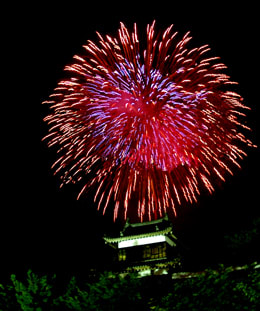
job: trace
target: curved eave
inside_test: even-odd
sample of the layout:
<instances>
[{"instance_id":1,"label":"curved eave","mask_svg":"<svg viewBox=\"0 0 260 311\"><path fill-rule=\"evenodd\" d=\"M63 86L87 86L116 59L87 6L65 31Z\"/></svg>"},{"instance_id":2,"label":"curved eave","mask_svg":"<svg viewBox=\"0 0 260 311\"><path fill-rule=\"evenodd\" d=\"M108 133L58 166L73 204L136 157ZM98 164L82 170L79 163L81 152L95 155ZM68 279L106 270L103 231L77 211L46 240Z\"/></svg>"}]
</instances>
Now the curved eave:
<instances>
[{"instance_id":1,"label":"curved eave","mask_svg":"<svg viewBox=\"0 0 260 311\"><path fill-rule=\"evenodd\" d=\"M118 248L123 248L135 246L151 244L155 243L166 242L170 245L172 246L176 246L175 242L173 240L177 238L172 234L172 227L171 229L170 227L159 231L136 235L126 236L116 238L104 237L105 242L111 244L118 244Z\"/></svg>"}]
</instances>

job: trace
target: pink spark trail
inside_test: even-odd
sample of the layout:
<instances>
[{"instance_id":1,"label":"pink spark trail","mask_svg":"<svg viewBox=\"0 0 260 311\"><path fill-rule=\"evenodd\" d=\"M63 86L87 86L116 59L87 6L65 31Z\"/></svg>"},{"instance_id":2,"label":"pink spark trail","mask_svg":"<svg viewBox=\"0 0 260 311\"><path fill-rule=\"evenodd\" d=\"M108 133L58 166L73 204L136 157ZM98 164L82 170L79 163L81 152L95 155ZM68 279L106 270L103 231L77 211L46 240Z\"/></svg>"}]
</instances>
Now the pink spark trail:
<instances>
[{"instance_id":1,"label":"pink spark trail","mask_svg":"<svg viewBox=\"0 0 260 311\"><path fill-rule=\"evenodd\" d=\"M140 221L162 217L166 212L173 211L176 216L177 207L186 202L196 202L202 188L206 188L212 194L217 180L224 181L227 173L231 174L235 166L239 167L239 161L246 155L243 146L254 146L239 130L247 127L241 123L246 107L242 103L242 97L228 89L233 83L223 71L227 67L216 57L205 58L205 54L211 49L206 45L191 49L187 47L191 37L188 32L182 39L177 39L178 35L171 26L162 33L155 33L155 23L147 26L147 41L145 51L140 48L136 23L131 34L122 22L117 37L102 36L98 33L99 43L88 41L84 48L84 55L74 57L74 63L64 68L70 77L60 82L47 103L51 104L52 113L44 119L50 126L49 134L45 138L50 146L57 145L59 157L54 164L55 172L61 175L61 185L82 180L84 184L79 196L84 194L94 186L97 206L105 212L111 202L114 207L114 219L122 215L125 219L130 215L136 215Z\"/></svg>"}]
</instances>

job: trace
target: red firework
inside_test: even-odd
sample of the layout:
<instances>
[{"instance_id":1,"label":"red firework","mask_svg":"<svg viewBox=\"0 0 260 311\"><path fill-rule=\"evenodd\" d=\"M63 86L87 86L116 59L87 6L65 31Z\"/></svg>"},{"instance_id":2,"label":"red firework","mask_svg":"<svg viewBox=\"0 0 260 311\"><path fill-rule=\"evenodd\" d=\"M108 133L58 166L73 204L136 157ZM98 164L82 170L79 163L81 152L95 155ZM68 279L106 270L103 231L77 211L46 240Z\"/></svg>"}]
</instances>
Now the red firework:
<instances>
[{"instance_id":1,"label":"red firework","mask_svg":"<svg viewBox=\"0 0 260 311\"><path fill-rule=\"evenodd\" d=\"M84 55L74 57L75 62L64 69L69 72L69 78L61 81L49 101L53 113L45 118L50 126L50 132L45 138L50 146L58 145L60 156L53 166L57 173L61 173L61 185L82 180L85 184L79 196L95 186L95 201L104 212L111 201L114 205L114 219L123 214L125 219L134 212L140 220L160 217L170 210L176 214L176 207L186 201L191 203L197 200L200 190L204 186L211 194L214 190L215 179L224 180L227 172L231 174L234 166L239 166L238 160L243 158L247 154L241 149L241 145L254 146L238 129L247 127L240 123L241 116L245 116L241 109L249 109L242 104L242 98L236 93L226 90L228 85L235 84L221 71L227 67L217 61L218 57L204 58L204 54L210 50L207 45L191 49L186 48L191 38L188 32L180 41L176 39L178 33L172 31L172 25L160 35L155 32L155 23L147 26L147 44L144 52L140 49L136 24L132 33L121 23L118 36L114 38L109 36L103 37L98 33L99 41L98 45L88 40Z\"/></svg>"}]
</instances>

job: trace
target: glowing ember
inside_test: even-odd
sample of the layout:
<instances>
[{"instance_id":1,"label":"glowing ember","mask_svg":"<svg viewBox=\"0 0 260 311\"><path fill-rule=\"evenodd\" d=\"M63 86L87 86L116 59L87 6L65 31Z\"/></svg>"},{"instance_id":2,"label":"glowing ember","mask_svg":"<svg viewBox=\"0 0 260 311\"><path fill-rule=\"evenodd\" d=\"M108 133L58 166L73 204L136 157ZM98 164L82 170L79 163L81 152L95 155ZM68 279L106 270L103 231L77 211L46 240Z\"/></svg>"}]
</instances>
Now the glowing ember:
<instances>
[{"instance_id":1,"label":"glowing ember","mask_svg":"<svg viewBox=\"0 0 260 311\"><path fill-rule=\"evenodd\" d=\"M154 24L147 26L147 45L144 51L140 50L136 24L131 34L122 23L118 37L102 37L99 33L99 44L88 41L84 55L74 57L75 63L65 68L69 73L69 78L61 81L48 102L54 112L45 118L50 126L50 133L46 136L49 146L58 145L60 156L54 165L57 173L61 173L62 184L83 180L84 186L79 196L94 186L96 190L95 200L98 204L98 209L103 208L104 212L111 201L114 205L114 219L121 215L125 218L131 213L137 215L140 220L160 217L171 209L176 215L176 207L185 201L195 202L203 185L212 194L216 178L224 181L227 172L231 174L232 167L239 166L238 161L246 155L241 146L246 145L253 146L238 129L247 127L241 124L239 119L245 115L241 110L247 108L242 103L242 99L238 94L226 90L229 85L234 84L222 70L226 68L224 64L217 62L218 58L203 58L210 49L207 45L198 48L188 49L187 44L191 39L189 32L180 40L176 40L177 32L172 33L172 25L161 35L155 33Z\"/></svg>"}]
</instances>

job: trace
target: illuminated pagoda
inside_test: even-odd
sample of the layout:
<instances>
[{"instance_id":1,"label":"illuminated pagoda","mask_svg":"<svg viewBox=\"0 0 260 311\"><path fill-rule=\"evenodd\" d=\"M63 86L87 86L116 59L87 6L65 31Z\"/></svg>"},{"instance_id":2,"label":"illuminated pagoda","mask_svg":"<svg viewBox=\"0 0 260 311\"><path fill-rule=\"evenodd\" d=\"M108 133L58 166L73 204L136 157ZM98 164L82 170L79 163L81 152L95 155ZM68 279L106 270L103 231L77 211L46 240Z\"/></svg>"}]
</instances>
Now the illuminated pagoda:
<instances>
[{"instance_id":1,"label":"illuminated pagoda","mask_svg":"<svg viewBox=\"0 0 260 311\"><path fill-rule=\"evenodd\" d=\"M172 270L176 270L180 265L180 258L178 254L177 239L173 232L172 224L167 217L157 220L140 223L134 223L132 224L127 221L123 229L120 233L120 236L114 237L105 236L104 239L106 244L113 248L114 252L114 261L115 265L119 270L127 272L138 272L141 276L153 274L167 274Z\"/></svg>"}]
</instances>

